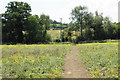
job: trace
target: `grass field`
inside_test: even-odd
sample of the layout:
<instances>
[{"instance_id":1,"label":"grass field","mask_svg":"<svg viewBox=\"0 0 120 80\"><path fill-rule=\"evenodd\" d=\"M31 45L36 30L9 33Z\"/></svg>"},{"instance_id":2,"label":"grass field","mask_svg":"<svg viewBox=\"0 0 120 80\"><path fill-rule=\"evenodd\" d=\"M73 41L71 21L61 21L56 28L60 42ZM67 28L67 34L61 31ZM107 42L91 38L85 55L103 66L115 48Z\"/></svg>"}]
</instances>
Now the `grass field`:
<instances>
[{"instance_id":1,"label":"grass field","mask_svg":"<svg viewBox=\"0 0 120 80\"><path fill-rule=\"evenodd\" d=\"M47 31L49 35L50 34L52 38L52 40L57 39L55 38L60 37L60 32L62 31L58 30L49 30Z\"/></svg>"},{"instance_id":2,"label":"grass field","mask_svg":"<svg viewBox=\"0 0 120 80\"><path fill-rule=\"evenodd\" d=\"M77 45L78 49L80 53L79 57L82 58L83 62L85 63L87 68L90 72L90 75L94 78L118 78L118 43L92 43L90 44L81 44Z\"/></svg>"},{"instance_id":3,"label":"grass field","mask_svg":"<svg viewBox=\"0 0 120 80\"><path fill-rule=\"evenodd\" d=\"M71 49L71 45L3 45L2 48L2 64L3 62L2 67L3 78L59 78L62 73L63 73L63 69L62 66L64 65L64 61L63 60L66 55Z\"/></svg>"},{"instance_id":4,"label":"grass field","mask_svg":"<svg viewBox=\"0 0 120 80\"><path fill-rule=\"evenodd\" d=\"M29 45L25 45L20 44L16 45L2 45L2 70L3 78L60 78L64 70L63 65L65 64L64 59L67 55L72 49L73 45L71 44L47 44ZM78 57L82 59L87 69L90 73L91 77L96 78L118 78L118 43L114 42L109 42L105 43L91 43L77 44L73 46L77 46L77 51L78 49L79 53Z\"/></svg>"}]
</instances>

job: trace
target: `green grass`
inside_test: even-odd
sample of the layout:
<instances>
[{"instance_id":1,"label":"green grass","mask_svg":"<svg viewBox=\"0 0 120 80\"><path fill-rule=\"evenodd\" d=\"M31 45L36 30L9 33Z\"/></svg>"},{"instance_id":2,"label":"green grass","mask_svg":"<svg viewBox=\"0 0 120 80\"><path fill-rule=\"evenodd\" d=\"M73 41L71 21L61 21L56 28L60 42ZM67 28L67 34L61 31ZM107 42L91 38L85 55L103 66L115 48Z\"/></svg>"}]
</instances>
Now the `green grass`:
<instances>
[{"instance_id":1,"label":"green grass","mask_svg":"<svg viewBox=\"0 0 120 80\"><path fill-rule=\"evenodd\" d=\"M61 24L56 24L55 23L56 27L61 27ZM66 25L62 24L62 27L66 27ZM53 25L52 23L51 25Z\"/></svg>"},{"instance_id":2,"label":"green grass","mask_svg":"<svg viewBox=\"0 0 120 80\"><path fill-rule=\"evenodd\" d=\"M93 78L102 78L100 77L105 78L118 78L118 44L116 43L92 43L88 44L81 44L77 45L78 48L80 53L79 56L80 57L84 60L83 61L85 64L88 70Z\"/></svg>"},{"instance_id":3,"label":"green grass","mask_svg":"<svg viewBox=\"0 0 120 80\"><path fill-rule=\"evenodd\" d=\"M61 76L63 72L64 69L63 68L65 55L66 57L68 52L69 53L72 48L72 45L74 44L67 43L63 43L55 44L57 43L53 43L51 44L43 44L25 45L21 44L13 45L2 45L2 68L3 78L61 78ZM87 69L90 73L91 77L96 78L118 78L118 43L115 39L115 41L108 41L107 39L106 43L93 43L81 44L77 44L77 48L78 48L80 54L78 55L83 61L86 66Z\"/></svg>"},{"instance_id":4,"label":"green grass","mask_svg":"<svg viewBox=\"0 0 120 80\"><path fill-rule=\"evenodd\" d=\"M3 78L60 78L63 72L63 70L62 66L64 65L64 61L63 60L64 58L71 49L71 46L69 45L52 45L48 44L44 45L40 44L42 45L3 45L2 48L2 54L3 52L2 61L3 64L2 68Z\"/></svg>"}]
</instances>

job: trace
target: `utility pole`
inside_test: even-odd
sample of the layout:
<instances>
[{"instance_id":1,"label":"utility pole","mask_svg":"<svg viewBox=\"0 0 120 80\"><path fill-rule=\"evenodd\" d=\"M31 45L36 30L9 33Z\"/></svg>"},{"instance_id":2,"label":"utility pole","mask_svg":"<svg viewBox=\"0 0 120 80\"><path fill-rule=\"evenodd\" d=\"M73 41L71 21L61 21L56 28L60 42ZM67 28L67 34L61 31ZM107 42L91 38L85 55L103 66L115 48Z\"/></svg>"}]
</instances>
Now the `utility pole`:
<instances>
[{"instance_id":1,"label":"utility pole","mask_svg":"<svg viewBox=\"0 0 120 80\"><path fill-rule=\"evenodd\" d=\"M62 18L60 18L61 22L61 34L62 32Z\"/></svg>"}]
</instances>

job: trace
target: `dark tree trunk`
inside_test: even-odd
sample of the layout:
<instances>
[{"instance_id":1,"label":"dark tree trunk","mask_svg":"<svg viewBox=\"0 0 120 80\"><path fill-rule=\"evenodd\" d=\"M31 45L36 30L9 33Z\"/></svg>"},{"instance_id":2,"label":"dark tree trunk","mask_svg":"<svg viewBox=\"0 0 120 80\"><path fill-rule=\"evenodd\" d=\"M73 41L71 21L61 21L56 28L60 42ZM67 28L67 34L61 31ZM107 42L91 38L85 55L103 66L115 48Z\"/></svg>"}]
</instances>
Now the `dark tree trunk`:
<instances>
[{"instance_id":1,"label":"dark tree trunk","mask_svg":"<svg viewBox=\"0 0 120 80\"><path fill-rule=\"evenodd\" d=\"M23 25L22 22L20 22L16 25L18 25L17 31L18 35L17 41L18 43L22 43L23 41L23 31L22 33L23 29Z\"/></svg>"},{"instance_id":2,"label":"dark tree trunk","mask_svg":"<svg viewBox=\"0 0 120 80\"><path fill-rule=\"evenodd\" d=\"M18 40L17 38L18 42L18 43L22 43L23 41L23 35L22 31L19 31L18 34Z\"/></svg>"}]
</instances>

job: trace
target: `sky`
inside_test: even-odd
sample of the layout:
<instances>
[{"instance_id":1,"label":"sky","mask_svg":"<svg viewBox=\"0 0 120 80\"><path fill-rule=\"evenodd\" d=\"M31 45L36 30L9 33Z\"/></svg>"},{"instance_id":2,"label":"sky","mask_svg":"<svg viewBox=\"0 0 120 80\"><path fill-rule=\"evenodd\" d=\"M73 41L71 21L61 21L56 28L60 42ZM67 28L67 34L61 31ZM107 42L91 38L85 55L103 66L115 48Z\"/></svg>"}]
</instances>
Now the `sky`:
<instances>
[{"instance_id":1,"label":"sky","mask_svg":"<svg viewBox=\"0 0 120 80\"><path fill-rule=\"evenodd\" d=\"M60 18L62 18L62 22L64 23L68 23L72 20L68 19L72 16L70 14L72 10L73 9L77 6L82 5L80 6L85 6L87 7L89 12L95 13L95 11L98 11L99 13L103 13L103 16L106 17L110 17L110 20L113 22L118 22L118 3L120 0L0 0L1 5L0 6L0 13L4 13L6 10L5 6L7 6L7 4L11 1L17 1L28 2L26 3L30 4L32 10L31 14L32 13L34 16L35 14L41 16L39 15L44 14L49 15L52 20L56 20L56 21L60 22Z\"/></svg>"}]
</instances>

